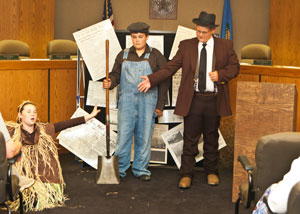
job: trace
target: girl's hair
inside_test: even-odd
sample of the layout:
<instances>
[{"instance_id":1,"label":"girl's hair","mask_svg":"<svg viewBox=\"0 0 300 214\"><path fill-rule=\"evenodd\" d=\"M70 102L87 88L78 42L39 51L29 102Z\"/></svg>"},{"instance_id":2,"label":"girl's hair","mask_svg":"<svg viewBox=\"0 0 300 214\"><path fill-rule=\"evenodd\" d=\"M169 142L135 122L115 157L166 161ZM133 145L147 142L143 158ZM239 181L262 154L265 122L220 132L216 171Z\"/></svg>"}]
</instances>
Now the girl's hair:
<instances>
[{"instance_id":1,"label":"girl's hair","mask_svg":"<svg viewBox=\"0 0 300 214\"><path fill-rule=\"evenodd\" d=\"M19 105L17 110L18 110L17 122L20 123L21 123L21 119L19 117L19 113L20 113L24 110L25 106L30 104L36 107L36 104L34 102L27 100L28 101L24 101Z\"/></svg>"}]
</instances>

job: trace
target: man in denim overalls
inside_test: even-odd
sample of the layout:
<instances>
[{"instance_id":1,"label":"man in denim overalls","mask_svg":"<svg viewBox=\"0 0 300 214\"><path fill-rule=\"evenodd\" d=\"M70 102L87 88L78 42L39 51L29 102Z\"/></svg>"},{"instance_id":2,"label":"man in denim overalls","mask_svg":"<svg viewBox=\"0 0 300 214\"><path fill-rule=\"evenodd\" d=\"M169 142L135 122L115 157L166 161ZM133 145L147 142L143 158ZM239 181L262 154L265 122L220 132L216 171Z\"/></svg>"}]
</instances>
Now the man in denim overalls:
<instances>
[{"instance_id":1,"label":"man in denim overalls","mask_svg":"<svg viewBox=\"0 0 300 214\"><path fill-rule=\"evenodd\" d=\"M151 142L154 124L156 115L161 117L163 108L167 98L167 92L169 85L169 79L158 86L153 88L146 93L140 93L137 86L141 81L141 76L150 75L161 67L166 64L166 59L157 49L149 47L146 42L149 36L149 25L142 22L138 22L130 25L126 28L130 31L132 40L133 46L120 52L117 57L112 71L109 75L110 79L103 82L103 87L111 89L120 84L119 90L118 115L118 131L117 148L114 155L119 156L119 170L121 178L126 176L126 170L130 167L131 151L132 142L134 137L134 158L132 166L132 173L142 181L150 181L151 172L147 168L150 160Z\"/></svg>"}]
</instances>

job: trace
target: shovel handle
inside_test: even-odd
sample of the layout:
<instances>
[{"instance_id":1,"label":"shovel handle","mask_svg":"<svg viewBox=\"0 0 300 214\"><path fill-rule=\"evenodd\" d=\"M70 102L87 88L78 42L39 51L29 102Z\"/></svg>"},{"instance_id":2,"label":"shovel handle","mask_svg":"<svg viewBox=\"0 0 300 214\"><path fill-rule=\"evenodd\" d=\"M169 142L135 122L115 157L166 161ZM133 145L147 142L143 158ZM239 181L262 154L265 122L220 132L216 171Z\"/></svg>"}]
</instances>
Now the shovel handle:
<instances>
[{"instance_id":1,"label":"shovel handle","mask_svg":"<svg viewBox=\"0 0 300 214\"><path fill-rule=\"evenodd\" d=\"M109 107L109 90L110 89L106 88L106 145L107 157L110 157L110 124ZM109 40L106 40L106 74L106 80L109 80Z\"/></svg>"}]
</instances>

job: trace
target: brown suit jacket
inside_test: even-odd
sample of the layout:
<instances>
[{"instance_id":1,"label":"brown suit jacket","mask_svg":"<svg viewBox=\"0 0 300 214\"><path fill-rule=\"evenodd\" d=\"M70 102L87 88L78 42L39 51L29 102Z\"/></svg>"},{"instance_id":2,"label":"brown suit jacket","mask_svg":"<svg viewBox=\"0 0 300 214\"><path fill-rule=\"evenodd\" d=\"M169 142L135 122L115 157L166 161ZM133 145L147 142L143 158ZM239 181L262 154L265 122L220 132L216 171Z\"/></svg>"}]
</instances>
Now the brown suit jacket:
<instances>
[{"instance_id":1,"label":"brown suit jacket","mask_svg":"<svg viewBox=\"0 0 300 214\"><path fill-rule=\"evenodd\" d=\"M190 109L194 92L194 77L198 59L198 38L191 38L193 39L184 40L180 42L178 51L172 60L168 62L165 66L156 72L148 76L152 87L156 85L160 82L171 76L180 68L182 68L182 77L179 89L175 110L175 114L186 116ZM219 116L226 116L231 115L228 81L237 76L239 72L239 62L236 54L233 48L233 41L218 38L214 38L213 70L217 70L219 80L216 84L218 89L217 100L217 108Z\"/></svg>"}]
</instances>

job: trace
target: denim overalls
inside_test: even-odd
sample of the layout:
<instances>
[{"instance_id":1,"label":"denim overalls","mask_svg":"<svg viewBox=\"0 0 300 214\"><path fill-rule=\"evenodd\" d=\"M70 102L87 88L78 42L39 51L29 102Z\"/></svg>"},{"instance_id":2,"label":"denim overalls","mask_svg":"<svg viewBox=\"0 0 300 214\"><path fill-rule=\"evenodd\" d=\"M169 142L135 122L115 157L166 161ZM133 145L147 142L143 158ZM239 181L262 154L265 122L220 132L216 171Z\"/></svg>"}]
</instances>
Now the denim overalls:
<instances>
[{"instance_id":1,"label":"denim overalls","mask_svg":"<svg viewBox=\"0 0 300 214\"><path fill-rule=\"evenodd\" d=\"M152 74L152 70L148 61L150 53L146 53L143 61L127 61L129 49L124 49L123 61L121 71L121 75L119 92L118 115L118 130L117 147L115 155L119 157L119 168L120 176L122 177L126 176L126 170L130 167L131 151L132 142L134 136L134 160L132 166L132 171L135 176L138 177L142 175L151 175L150 171L147 169L150 157L151 142L155 118L155 109L158 97L157 87L151 89L146 93L139 93L137 85L143 80L139 77Z\"/></svg>"}]
</instances>

